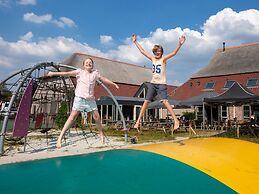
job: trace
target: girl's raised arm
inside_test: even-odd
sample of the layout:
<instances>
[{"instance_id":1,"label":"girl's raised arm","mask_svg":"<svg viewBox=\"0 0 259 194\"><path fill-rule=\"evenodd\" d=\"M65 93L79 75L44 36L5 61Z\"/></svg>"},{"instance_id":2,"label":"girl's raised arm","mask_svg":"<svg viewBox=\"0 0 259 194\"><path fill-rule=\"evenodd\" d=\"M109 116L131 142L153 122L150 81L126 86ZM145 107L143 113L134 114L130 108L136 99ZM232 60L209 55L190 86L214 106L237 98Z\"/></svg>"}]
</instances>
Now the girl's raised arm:
<instances>
[{"instance_id":1,"label":"girl's raised arm","mask_svg":"<svg viewBox=\"0 0 259 194\"><path fill-rule=\"evenodd\" d=\"M45 75L49 77L56 76L75 76L78 72L78 70L72 70L74 71L60 72L51 72L51 71L46 74L48 75Z\"/></svg>"},{"instance_id":2,"label":"girl's raised arm","mask_svg":"<svg viewBox=\"0 0 259 194\"><path fill-rule=\"evenodd\" d=\"M101 82L102 80L105 84L112 85L117 89L119 89L119 86L115 83L107 78L101 76L100 78Z\"/></svg>"}]
</instances>

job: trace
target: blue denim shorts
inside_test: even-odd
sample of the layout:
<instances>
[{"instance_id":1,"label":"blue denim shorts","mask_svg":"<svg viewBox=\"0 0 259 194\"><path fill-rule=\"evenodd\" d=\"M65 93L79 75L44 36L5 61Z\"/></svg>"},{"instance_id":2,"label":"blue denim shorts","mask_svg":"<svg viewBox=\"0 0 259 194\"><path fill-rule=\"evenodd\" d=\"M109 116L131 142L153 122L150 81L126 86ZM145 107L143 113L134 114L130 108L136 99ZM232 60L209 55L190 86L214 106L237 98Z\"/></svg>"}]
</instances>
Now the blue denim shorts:
<instances>
[{"instance_id":1,"label":"blue denim shorts","mask_svg":"<svg viewBox=\"0 0 259 194\"><path fill-rule=\"evenodd\" d=\"M88 100L81 97L75 96L73 104L72 110L82 112L91 112L95 110L97 110L97 108L96 101L94 100Z\"/></svg>"},{"instance_id":2,"label":"blue denim shorts","mask_svg":"<svg viewBox=\"0 0 259 194\"><path fill-rule=\"evenodd\" d=\"M159 99L162 100L166 100L168 99L167 88L166 84L160 84L146 83L148 89L147 90L147 94L145 99L149 101L152 101L158 94Z\"/></svg>"}]
</instances>

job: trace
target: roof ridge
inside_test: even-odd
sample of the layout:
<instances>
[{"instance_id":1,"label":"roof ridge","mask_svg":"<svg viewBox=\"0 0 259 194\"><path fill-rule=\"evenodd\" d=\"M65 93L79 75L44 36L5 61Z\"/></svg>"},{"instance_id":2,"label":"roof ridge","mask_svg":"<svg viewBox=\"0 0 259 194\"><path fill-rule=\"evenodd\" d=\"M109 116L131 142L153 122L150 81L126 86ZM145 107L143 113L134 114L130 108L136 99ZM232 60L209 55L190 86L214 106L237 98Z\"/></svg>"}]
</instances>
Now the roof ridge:
<instances>
[{"instance_id":1,"label":"roof ridge","mask_svg":"<svg viewBox=\"0 0 259 194\"><path fill-rule=\"evenodd\" d=\"M255 94L249 91L248 88L247 88L238 82L236 82L241 88L244 92L250 95L255 95ZM233 83L233 85L234 85L234 84Z\"/></svg>"},{"instance_id":2,"label":"roof ridge","mask_svg":"<svg viewBox=\"0 0 259 194\"><path fill-rule=\"evenodd\" d=\"M227 90L222 93L219 94L215 96L215 98L221 96L226 93L233 87L234 87L235 84L238 84L241 89L246 93L253 96L256 94L251 93L245 89L243 85L242 85L237 81L235 81L231 86L231 87L227 89Z\"/></svg>"},{"instance_id":3,"label":"roof ridge","mask_svg":"<svg viewBox=\"0 0 259 194\"><path fill-rule=\"evenodd\" d=\"M102 59L109 60L107 61L122 63L128 65L140 67L145 69L149 69L151 68L140 66L141 65L137 65L129 63L116 60L106 58L98 56L96 56L88 54L77 52L73 53L76 55L76 54L83 55L87 55L88 56L97 58Z\"/></svg>"},{"instance_id":4,"label":"roof ridge","mask_svg":"<svg viewBox=\"0 0 259 194\"><path fill-rule=\"evenodd\" d=\"M229 50L234 49L246 47L250 46L259 45L259 42L255 42L253 43L244 44L228 47L226 47L225 50ZM222 48L220 48L215 51L219 52L222 52Z\"/></svg>"}]
</instances>

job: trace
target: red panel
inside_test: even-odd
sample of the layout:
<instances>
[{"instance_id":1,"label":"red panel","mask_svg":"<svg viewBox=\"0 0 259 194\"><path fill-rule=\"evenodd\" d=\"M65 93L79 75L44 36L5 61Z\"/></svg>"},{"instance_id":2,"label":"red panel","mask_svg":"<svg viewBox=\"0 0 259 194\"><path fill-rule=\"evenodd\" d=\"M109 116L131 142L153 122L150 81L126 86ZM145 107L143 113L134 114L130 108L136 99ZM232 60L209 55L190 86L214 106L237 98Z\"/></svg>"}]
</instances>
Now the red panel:
<instances>
[{"instance_id":1,"label":"red panel","mask_svg":"<svg viewBox=\"0 0 259 194\"><path fill-rule=\"evenodd\" d=\"M17 113L15 118L13 130L13 136L16 137L23 137L27 135L29 126L29 119L30 111L32 100L32 78L29 82L29 83L25 90L20 102Z\"/></svg>"}]
</instances>

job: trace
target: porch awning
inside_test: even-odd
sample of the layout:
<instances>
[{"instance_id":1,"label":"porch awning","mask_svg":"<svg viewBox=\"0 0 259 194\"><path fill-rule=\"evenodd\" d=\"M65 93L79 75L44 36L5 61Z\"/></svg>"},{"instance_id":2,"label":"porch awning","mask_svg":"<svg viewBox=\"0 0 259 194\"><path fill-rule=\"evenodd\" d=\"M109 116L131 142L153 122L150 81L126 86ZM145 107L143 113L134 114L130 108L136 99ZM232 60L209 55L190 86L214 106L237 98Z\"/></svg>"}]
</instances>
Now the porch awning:
<instances>
[{"instance_id":1,"label":"porch awning","mask_svg":"<svg viewBox=\"0 0 259 194\"><path fill-rule=\"evenodd\" d=\"M149 104L148 109L150 109L163 108L164 107L162 102L160 101L162 100L157 100ZM180 106L179 101L172 99L167 100L169 101L170 105L179 106L179 104Z\"/></svg>"},{"instance_id":2,"label":"porch awning","mask_svg":"<svg viewBox=\"0 0 259 194\"><path fill-rule=\"evenodd\" d=\"M118 104L123 105L142 105L144 101L144 99L136 97L117 96L115 96L113 97L117 100ZM100 97L100 98L96 100L97 105L113 105L114 103L111 97L107 96L104 96Z\"/></svg>"},{"instance_id":3,"label":"porch awning","mask_svg":"<svg viewBox=\"0 0 259 194\"><path fill-rule=\"evenodd\" d=\"M258 103L259 101L259 96L256 95L250 91L248 89L237 82L235 82L228 90L221 94L217 96L210 98L204 98L204 102L211 104L234 104L232 105L239 104L254 103Z\"/></svg>"},{"instance_id":4,"label":"porch awning","mask_svg":"<svg viewBox=\"0 0 259 194\"><path fill-rule=\"evenodd\" d=\"M180 104L180 105L191 106L202 106L204 98L210 98L214 97L218 95L218 93L214 92L204 92L200 95L196 96L190 98L186 100L181 101Z\"/></svg>"}]
</instances>

